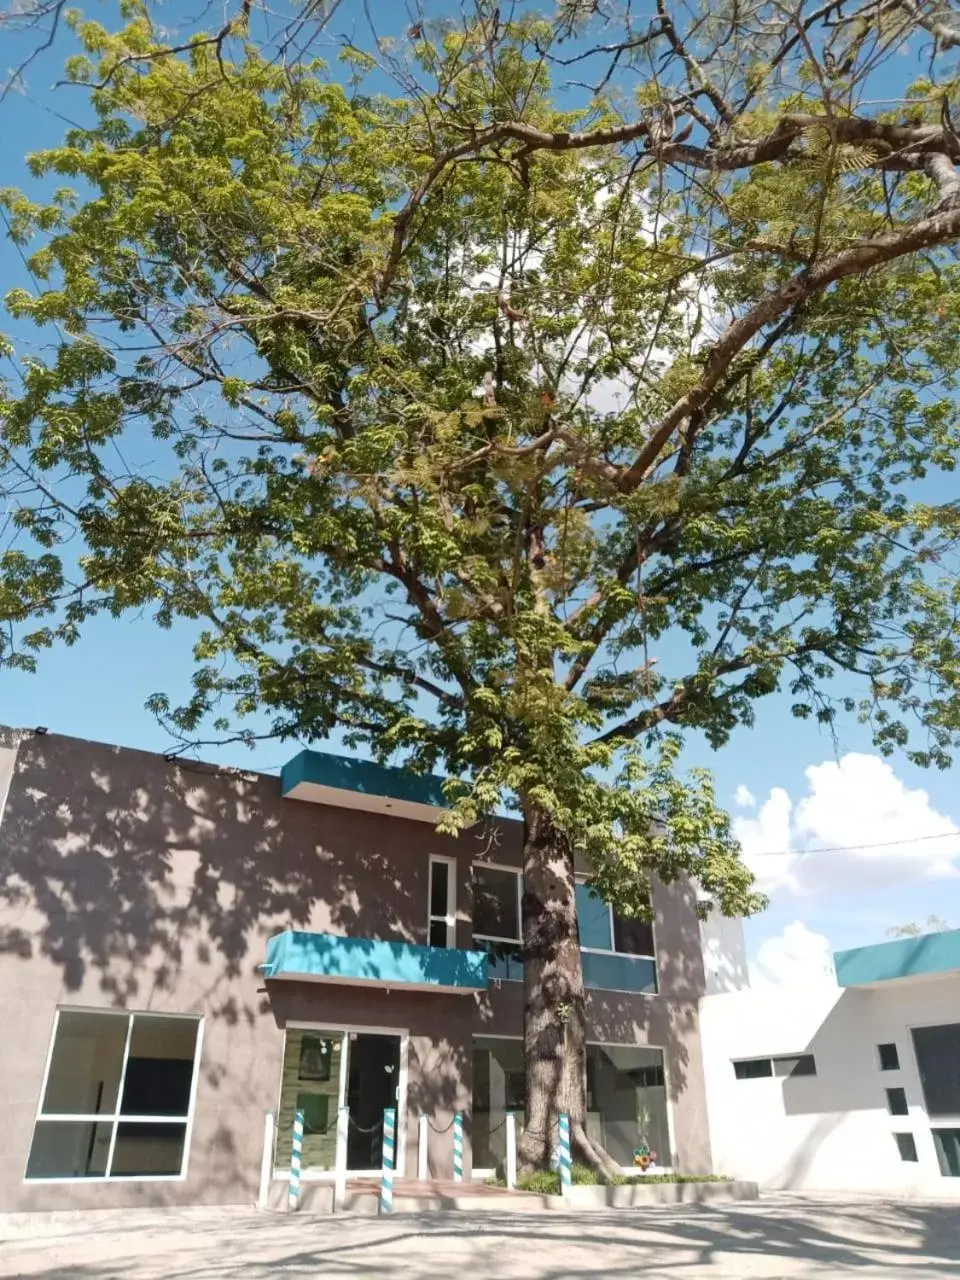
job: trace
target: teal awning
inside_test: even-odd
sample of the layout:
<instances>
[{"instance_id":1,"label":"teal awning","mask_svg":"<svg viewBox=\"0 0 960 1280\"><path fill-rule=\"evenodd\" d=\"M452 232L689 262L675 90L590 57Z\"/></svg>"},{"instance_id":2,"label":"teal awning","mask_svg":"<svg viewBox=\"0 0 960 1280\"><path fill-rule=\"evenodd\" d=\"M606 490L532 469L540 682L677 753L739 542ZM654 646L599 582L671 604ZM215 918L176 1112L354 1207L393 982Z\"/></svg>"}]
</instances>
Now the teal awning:
<instances>
[{"instance_id":1,"label":"teal awning","mask_svg":"<svg viewBox=\"0 0 960 1280\"><path fill-rule=\"evenodd\" d=\"M945 973L960 970L960 930L951 930L851 949L834 953L834 961L838 983L842 988Z\"/></svg>"},{"instance_id":2,"label":"teal awning","mask_svg":"<svg viewBox=\"0 0 960 1280\"><path fill-rule=\"evenodd\" d=\"M319 933L288 931L268 939L266 963L260 967L266 979L323 982L383 988L398 988L458 993L485 990L488 984L487 954L483 951L433 947L409 943L351 938Z\"/></svg>"},{"instance_id":3,"label":"teal awning","mask_svg":"<svg viewBox=\"0 0 960 1280\"><path fill-rule=\"evenodd\" d=\"M384 766L370 762L313 750L303 750L284 765L281 774L281 793L283 797L380 813L434 823L447 804L443 791L444 779L436 775L415 774L405 769Z\"/></svg>"}]
</instances>

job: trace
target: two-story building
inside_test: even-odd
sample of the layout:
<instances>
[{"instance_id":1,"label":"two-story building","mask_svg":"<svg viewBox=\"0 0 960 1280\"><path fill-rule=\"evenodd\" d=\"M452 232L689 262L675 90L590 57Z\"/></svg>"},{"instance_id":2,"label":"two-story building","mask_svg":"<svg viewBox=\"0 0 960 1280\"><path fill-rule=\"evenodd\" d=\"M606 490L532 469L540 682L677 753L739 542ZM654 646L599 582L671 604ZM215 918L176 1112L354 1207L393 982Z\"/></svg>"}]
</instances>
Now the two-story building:
<instances>
[{"instance_id":1,"label":"two-story building","mask_svg":"<svg viewBox=\"0 0 960 1280\"><path fill-rule=\"evenodd\" d=\"M382 1108L398 1106L398 1176L416 1175L418 1116L428 1116L430 1175L451 1176L453 1112L466 1116L466 1175L492 1169L502 1157L506 1111L523 1109L520 883L520 826L496 820L454 839L436 833L440 781L314 751L300 752L277 777L217 768L43 732L4 731L0 744L0 1210L252 1201L258 1192L265 1111L276 1112L275 1178L288 1171L293 1112L305 1111L304 1178L332 1178L338 1107L349 1105L348 1167L356 1175L379 1166ZM626 1166L641 1134L657 1149L659 1165L691 1173L711 1170L698 1014L704 971L694 895L689 886L656 887L652 927L623 920L581 886L579 906L588 1011L588 1127Z\"/></svg>"}]
</instances>

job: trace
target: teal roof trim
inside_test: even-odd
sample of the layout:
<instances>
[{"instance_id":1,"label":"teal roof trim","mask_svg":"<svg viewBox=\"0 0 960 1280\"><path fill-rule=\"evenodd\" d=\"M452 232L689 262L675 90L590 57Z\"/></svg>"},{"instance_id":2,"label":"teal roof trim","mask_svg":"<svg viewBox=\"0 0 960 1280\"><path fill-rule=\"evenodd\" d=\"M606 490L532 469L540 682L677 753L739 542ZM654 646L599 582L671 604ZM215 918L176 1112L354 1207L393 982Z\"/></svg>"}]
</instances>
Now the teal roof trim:
<instances>
[{"instance_id":1,"label":"teal roof trim","mask_svg":"<svg viewBox=\"0 0 960 1280\"><path fill-rule=\"evenodd\" d=\"M318 933L287 931L268 939L266 963L260 969L266 978L337 982L346 984L468 992L486 989L488 984L487 952L425 946L400 942L361 939Z\"/></svg>"},{"instance_id":2,"label":"teal roof trim","mask_svg":"<svg viewBox=\"0 0 960 1280\"><path fill-rule=\"evenodd\" d=\"M951 930L851 949L835 953L834 960L838 984L843 987L848 987L960 970L960 930Z\"/></svg>"},{"instance_id":3,"label":"teal roof trim","mask_svg":"<svg viewBox=\"0 0 960 1280\"><path fill-rule=\"evenodd\" d=\"M285 796L302 783L312 784L374 797L382 797L440 808L449 807L443 791L444 778L436 775L415 774L406 769L386 766L306 748L283 766L281 774L281 794Z\"/></svg>"}]
</instances>

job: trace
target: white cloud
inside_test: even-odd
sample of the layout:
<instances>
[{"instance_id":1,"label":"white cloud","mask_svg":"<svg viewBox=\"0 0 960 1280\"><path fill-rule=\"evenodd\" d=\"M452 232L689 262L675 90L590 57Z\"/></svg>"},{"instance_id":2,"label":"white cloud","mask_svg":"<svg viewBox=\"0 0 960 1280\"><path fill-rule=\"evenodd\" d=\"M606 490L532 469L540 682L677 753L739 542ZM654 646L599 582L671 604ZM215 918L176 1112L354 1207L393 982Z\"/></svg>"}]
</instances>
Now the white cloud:
<instances>
[{"instance_id":1,"label":"white cloud","mask_svg":"<svg viewBox=\"0 0 960 1280\"><path fill-rule=\"evenodd\" d=\"M741 784L737 788L734 799L735 803L738 807L751 809L756 807L756 799L752 792L745 785Z\"/></svg>"},{"instance_id":2,"label":"white cloud","mask_svg":"<svg viewBox=\"0 0 960 1280\"><path fill-rule=\"evenodd\" d=\"M800 983L835 981L830 944L826 936L811 930L798 919L785 927L782 933L762 941L750 966L750 980L753 987Z\"/></svg>"},{"instance_id":3,"label":"white cloud","mask_svg":"<svg viewBox=\"0 0 960 1280\"><path fill-rule=\"evenodd\" d=\"M923 878L956 877L960 872L960 837L936 839L957 831L957 822L933 808L926 790L908 788L896 775L891 765L876 755L849 753L837 761L828 761L806 768L807 794L795 803L782 787L773 788L755 817L736 816L732 826L763 891L780 889L802 894L864 886L881 887Z\"/></svg>"}]
</instances>

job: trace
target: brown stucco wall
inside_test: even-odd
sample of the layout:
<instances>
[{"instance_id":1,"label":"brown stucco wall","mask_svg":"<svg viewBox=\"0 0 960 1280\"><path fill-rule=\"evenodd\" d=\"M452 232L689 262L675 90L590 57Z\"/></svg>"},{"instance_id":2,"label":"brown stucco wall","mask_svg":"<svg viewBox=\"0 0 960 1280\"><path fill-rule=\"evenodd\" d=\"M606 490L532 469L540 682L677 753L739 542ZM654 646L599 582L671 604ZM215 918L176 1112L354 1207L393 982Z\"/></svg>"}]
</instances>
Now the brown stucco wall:
<instances>
[{"instance_id":1,"label":"brown stucco wall","mask_svg":"<svg viewBox=\"0 0 960 1280\"><path fill-rule=\"evenodd\" d=\"M285 1022L291 1020L403 1029L410 1033L406 1170L416 1170L416 1113L431 1112L441 1128L456 1109L469 1110L472 1035L520 1033L522 989L508 982L477 1001L473 997L264 981L258 971L269 935L286 928L425 942L428 854L455 856L458 866L458 945L469 946L468 867L480 856L517 866L520 850L517 826L507 823L450 840L423 823L281 799L278 778L166 761L155 755L54 735L24 737L15 755L11 734L0 734L0 804L7 772L11 780L0 832L0 1058L4 1088L0 1097L0 1209L252 1201L257 1192L264 1111L277 1105ZM204 1038L188 1176L183 1182L33 1185L22 1182L56 1005L203 1014ZM702 1171L710 1166L696 1009L704 980L692 897L685 889L658 889L655 900L662 996L633 998L594 992L590 999L591 1039L658 1044L667 1051L675 1143L683 1167ZM431 1171L448 1175L452 1138L447 1134L431 1143Z\"/></svg>"}]
</instances>

